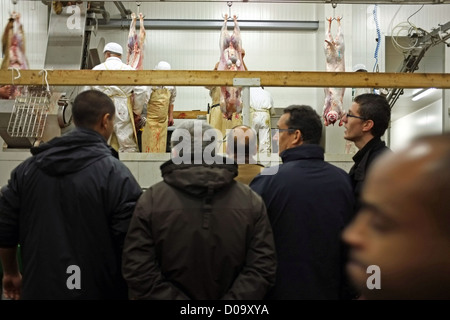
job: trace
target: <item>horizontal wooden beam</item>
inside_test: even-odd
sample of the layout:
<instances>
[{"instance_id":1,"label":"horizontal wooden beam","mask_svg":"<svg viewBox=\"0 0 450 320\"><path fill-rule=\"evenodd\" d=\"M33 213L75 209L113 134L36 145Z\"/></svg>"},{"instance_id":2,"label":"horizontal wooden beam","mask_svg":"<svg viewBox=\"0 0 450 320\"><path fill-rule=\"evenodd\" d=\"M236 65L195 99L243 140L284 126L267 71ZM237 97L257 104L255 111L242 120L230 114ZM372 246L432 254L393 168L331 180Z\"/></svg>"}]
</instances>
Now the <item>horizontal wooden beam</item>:
<instances>
[{"instance_id":1,"label":"horizontal wooden beam","mask_svg":"<svg viewBox=\"0 0 450 320\"><path fill-rule=\"evenodd\" d=\"M199 115L200 116L204 116L208 113L206 111L194 110L190 111L173 111L173 118L176 119L197 119Z\"/></svg>"},{"instance_id":2,"label":"horizontal wooden beam","mask_svg":"<svg viewBox=\"0 0 450 320\"><path fill-rule=\"evenodd\" d=\"M382 88L427 88L431 87L449 89L450 85L450 74L442 73L382 73L360 72L313 72L259 71L208 71L186 70L155 71L151 70L131 71L122 71L64 70L47 70L47 77L49 85L54 86L114 85L163 85L186 86L233 86L233 78L247 78L260 79L261 86L274 87L359 87ZM0 85L10 84L19 85L40 85L44 83L43 73L39 74L40 70L20 70L20 77L12 81L12 77L17 77L17 71L7 70L0 70Z\"/></svg>"}]
</instances>

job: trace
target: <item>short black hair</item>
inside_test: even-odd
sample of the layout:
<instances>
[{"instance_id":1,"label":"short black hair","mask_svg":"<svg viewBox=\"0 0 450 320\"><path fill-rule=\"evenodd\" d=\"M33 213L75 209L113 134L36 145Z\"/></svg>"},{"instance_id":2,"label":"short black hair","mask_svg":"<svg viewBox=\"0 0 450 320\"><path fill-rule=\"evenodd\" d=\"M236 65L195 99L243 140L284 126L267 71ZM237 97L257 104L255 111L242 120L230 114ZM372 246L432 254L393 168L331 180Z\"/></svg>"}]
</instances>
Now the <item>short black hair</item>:
<instances>
[{"instance_id":1,"label":"short black hair","mask_svg":"<svg viewBox=\"0 0 450 320\"><path fill-rule=\"evenodd\" d=\"M370 93L366 93L357 96L353 101L359 105L359 112L360 116L367 120L372 120L374 124L371 130L372 135L375 137L379 137L383 136L387 128L388 128L391 116L391 109L387 99L383 96L376 94Z\"/></svg>"},{"instance_id":2,"label":"short black hair","mask_svg":"<svg viewBox=\"0 0 450 320\"><path fill-rule=\"evenodd\" d=\"M286 122L287 128L298 129L301 131L302 135L303 143L308 144L319 144L322 134L322 122L320 117L315 110L311 107L307 105L290 105L284 109L284 113L289 113L290 115Z\"/></svg>"},{"instance_id":3,"label":"short black hair","mask_svg":"<svg viewBox=\"0 0 450 320\"><path fill-rule=\"evenodd\" d=\"M105 94L97 90L88 90L82 92L78 94L74 101L72 109L72 113L74 124L78 127L93 129L99 122L105 114L109 113L111 117L115 115L115 107L113 101Z\"/></svg>"}]
</instances>

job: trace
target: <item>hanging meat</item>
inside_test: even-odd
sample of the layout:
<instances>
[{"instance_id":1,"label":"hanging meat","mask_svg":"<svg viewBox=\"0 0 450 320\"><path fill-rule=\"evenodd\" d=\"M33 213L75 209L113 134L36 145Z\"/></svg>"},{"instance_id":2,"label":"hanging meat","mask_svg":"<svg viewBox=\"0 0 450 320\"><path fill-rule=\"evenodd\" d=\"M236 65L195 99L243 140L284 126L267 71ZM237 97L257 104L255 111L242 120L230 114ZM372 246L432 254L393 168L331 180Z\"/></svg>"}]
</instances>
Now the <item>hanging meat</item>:
<instances>
[{"instance_id":1,"label":"hanging meat","mask_svg":"<svg viewBox=\"0 0 450 320\"><path fill-rule=\"evenodd\" d=\"M127 53L127 64L131 66L137 70L143 70L144 45L146 36L144 25L144 18L142 13L139 13L140 25L139 38L136 32L136 25L137 17L135 13L131 14L132 21L130 25L127 47L128 48Z\"/></svg>"},{"instance_id":2,"label":"hanging meat","mask_svg":"<svg viewBox=\"0 0 450 320\"><path fill-rule=\"evenodd\" d=\"M28 69L28 63L27 59L25 55L25 42L23 28L20 22L20 13L13 12L10 17L4 31L2 38L2 48L3 58L1 66L1 69L17 68L18 69ZM11 98L18 96L21 91L14 87L11 87L9 92Z\"/></svg>"},{"instance_id":3,"label":"hanging meat","mask_svg":"<svg viewBox=\"0 0 450 320\"><path fill-rule=\"evenodd\" d=\"M22 25L20 21L20 14L13 12L5 28L2 39L2 50L4 58L2 62L1 69L15 68L20 69L28 69L28 63L27 59L25 55L25 42L23 29Z\"/></svg>"},{"instance_id":4,"label":"hanging meat","mask_svg":"<svg viewBox=\"0 0 450 320\"><path fill-rule=\"evenodd\" d=\"M221 31L220 40L220 58L218 70L237 71L243 71L245 70L242 58L242 48L240 30L237 20L237 16L233 15L234 25L233 34L230 36L227 29L227 25L228 15L225 14L224 21ZM238 87L227 87L221 87L220 102L220 107L223 114L226 119L231 120L233 113L240 113L242 109L241 94L242 88Z\"/></svg>"},{"instance_id":5,"label":"hanging meat","mask_svg":"<svg viewBox=\"0 0 450 320\"><path fill-rule=\"evenodd\" d=\"M64 7L70 6L83 3L81 2L83 1L53 1L52 4L54 12L59 15L60 14L62 13Z\"/></svg>"},{"instance_id":6,"label":"hanging meat","mask_svg":"<svg viewBox=\"0 0 450 320\"><path fill-rule=\"evenodd\" d=\"M329 72L345 72L345 67L344 52L345 48L343 35L341 29L341 18L339 16L336 20L338 24L338 28L336 36L333 40L331 33L331 25L334 18L327 18L328 24L328 28L326 32L326 36L324 48L326 59L326 70ZM339 126L342 126L342 118L344 113L342 107L345 88L324 88L325 98L325 102L323 110L323 117L325 126L332 124L339 120Z\"/></svg>"}]
</instances>

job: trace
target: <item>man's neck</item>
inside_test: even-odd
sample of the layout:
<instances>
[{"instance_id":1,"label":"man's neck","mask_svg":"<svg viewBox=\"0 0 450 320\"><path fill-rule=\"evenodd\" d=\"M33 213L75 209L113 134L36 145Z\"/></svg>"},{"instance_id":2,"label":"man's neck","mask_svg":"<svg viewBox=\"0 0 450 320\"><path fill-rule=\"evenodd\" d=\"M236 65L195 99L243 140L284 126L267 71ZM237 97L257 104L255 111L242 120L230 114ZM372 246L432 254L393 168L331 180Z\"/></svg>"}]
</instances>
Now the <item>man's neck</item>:
<instances>
[{"instance_id":1,"label":"man's neck","mask_svg":"<svg viewBox=\"0 0 450 320\"><path fill-rule=\"evenodd\" d=\"M362 136L359 140L358 140L354 142L356 147L360 150L371 140L375 137L374 136L370 134Z\"/></svg>"}]
</instances>

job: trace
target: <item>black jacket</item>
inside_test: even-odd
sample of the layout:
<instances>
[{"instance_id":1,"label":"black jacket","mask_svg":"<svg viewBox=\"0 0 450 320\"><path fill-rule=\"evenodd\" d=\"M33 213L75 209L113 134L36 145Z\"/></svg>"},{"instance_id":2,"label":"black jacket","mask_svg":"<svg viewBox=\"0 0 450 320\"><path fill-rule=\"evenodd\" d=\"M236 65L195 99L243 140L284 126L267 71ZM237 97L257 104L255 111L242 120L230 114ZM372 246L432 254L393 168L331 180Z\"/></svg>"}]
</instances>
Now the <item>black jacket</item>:
<instances>
[{"instance_id":1,"label":"black jacket","mask_svg":"<svg viewBox=\"0 0 450 320\"><path fill-rule=\"evenodd\" d=\"M129 285L131 298L139 299L248 299L262 299L274 282L276 265L273 237L263 200L246 185L232 180L237 174L237 166L233 164L218 164L225 159L217 156L215 164L176 164L171 160L161 166L163 181L152 186L141 196L136 207L125 242L123 258L123 274Z\"/></svg>"},{"instance_id":2,"label":"black jacket","mask_svg":"<svg viewBox=\"0 0 450 320\"><path fill-rule=\"evenodd\" d=\"M126 285L121 275L120 268L121 248L135 204L142 191L130 171L113 155L112 150L101 135L94 131L83 129L74 129L67 134L53 139L47 143L31 150L33 156L14 169L7 185L2 188L0 202L0 247L16 246L20 242L23 265L23 276L22 299L106 299L127 298ZM81 289L70 289L76 282L78 272ZM78 266L79 272L73 271Z\"/></svg>"},{"instance_id":3,"label":"black jacket","mask_svg":"<svg viewBox=\"0 0 450 320\"><path fill-rule=\"evenodd\" d=\"M360 198L363 185L367 173L373 161L384 152L390 150L381 139L378 137L371 140L360 150L353 156L354 164L350 170L349 173L351 179L354 192L355 198L356 199L354 212L356 214L360 207Z\"/></svg>"},{"instance_id":4,"label":"black jacket","mask_svg":"<svg viewBox=\"0 0 450 320\"><path fill-rule=\"evenodd\" d=\"M267 297L269 299L339 299L343 285L342 272L342 251L341 232L347 223L352 211L354 200L350 180L346 172L324 161L324 151L319 145L303 145L282 151L281 157L284 163L274 168L267 168L251 182L250 187L262 196L266 205L274 236L278 260L277 276L275 286Z\"/></svg>"}]
</instances>

